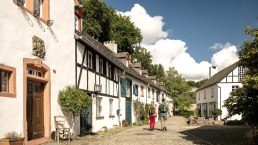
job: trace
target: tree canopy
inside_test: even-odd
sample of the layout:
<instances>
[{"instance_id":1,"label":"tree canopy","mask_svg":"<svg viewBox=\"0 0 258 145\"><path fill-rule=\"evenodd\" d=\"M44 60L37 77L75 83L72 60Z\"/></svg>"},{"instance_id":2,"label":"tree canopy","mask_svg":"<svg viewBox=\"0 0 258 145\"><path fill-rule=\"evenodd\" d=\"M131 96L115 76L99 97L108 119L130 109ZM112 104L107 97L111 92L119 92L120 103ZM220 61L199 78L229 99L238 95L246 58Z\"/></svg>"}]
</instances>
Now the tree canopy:
<instances>
[{"instance_id":1,"label":"tree canopy","mask_svg":"<svg viewBox=\"0 0 258 145\"><path fill-rule=\"evenodd\" d=\"M243 87L239 88L234 91L232 91L231 95L225 102L224 106L228 109L229 115L241 114L243 119L249 124L254 125L252 124L257 125L258 123L258 108L257 110L258 102L258 29L256 28L247 27L244 31L244 34L246 34L250 35L255 38L250 40L243 42L245 43L241 46L241 50L239 53L240 62L239 60L239 66L242 67L246 68L245 75L244 79L241 80Z\"/></svg>"},{"instance_id":2,"label":"tree canopy","mask_svg":"<svg viewBox=\"0 0 258 145\"><path fill-rule=\"evenodd\" d=\"M131 22L129 17L118 14L116 12L112 7L107 6L105 2L98 0L88 0L82 2L84 14L83 17L83 31L87 33L102 43L106 41L116 41L118 45L118 52L122 52L126 51L132 54L132 50L133 46L142 41L142 35L139 28L138 28Z\"/></svg>"}]
</instances>

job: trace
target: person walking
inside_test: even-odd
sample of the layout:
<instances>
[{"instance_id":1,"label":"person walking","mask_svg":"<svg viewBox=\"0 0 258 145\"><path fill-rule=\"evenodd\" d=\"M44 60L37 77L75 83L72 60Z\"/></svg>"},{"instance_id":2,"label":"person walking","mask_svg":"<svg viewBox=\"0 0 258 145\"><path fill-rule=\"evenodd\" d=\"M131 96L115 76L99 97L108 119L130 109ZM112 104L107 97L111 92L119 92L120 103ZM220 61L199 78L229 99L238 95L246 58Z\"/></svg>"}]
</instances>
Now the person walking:
<instances>
[{"instance_id":1,"label":"person walking","mask_svg":"<svg viewBox=\"0 0 258 145\"><path fill-rule=\"evenodd\" d=\"M156 108L153 100L151 103L151 104L148 109L150 122L150 130L153 131L155 126L156 113L155 109L156 111Z\"/></svg>"},{"instance_id":2,"label":"person walking","mask_svg":"<svg viewBox=\"0 0 258 145\"><path fill-rule=\"evenodd\" d=\"M159 106L159 114L161 125L162 132L163 131L167 131L166 125L167 119L168 105L166 103L164 98L163 97L162 102Z\"/></svg>"}]
</instances>

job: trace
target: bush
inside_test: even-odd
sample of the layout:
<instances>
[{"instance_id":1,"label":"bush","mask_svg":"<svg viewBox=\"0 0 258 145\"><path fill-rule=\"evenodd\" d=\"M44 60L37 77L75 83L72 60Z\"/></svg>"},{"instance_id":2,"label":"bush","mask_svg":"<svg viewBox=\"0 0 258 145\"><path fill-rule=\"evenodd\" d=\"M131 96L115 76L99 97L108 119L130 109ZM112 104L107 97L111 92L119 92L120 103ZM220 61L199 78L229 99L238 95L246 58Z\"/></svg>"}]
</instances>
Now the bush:
<instances>
[{"instance_id":1,"label":"bush","mask_svg":"<svg viewBox=\"0 0 258 145\"><path fill-rule=\"evenodd\" d=\"M194 111L180 111L179 114L180 116L189 117L194 115Z\"/></svg>"},{"instance_id":2,"label":"bush","mask_svg":"<svg viewBox=\"0 0 258 145\"><path fill-rule=\"evenodd\" d=\"M218 119L216 118L220 115L222 115L222 110L220 109L215 109L211 111L211 113L214 117L214 119Z\"/></svg>"},{"instance_id":3,"label":"bush","mask_svg":"<svg viewBox=\"0 0 258 145\"><path fill-rule=\"evenodd\" d=\"M61 107L61 109L65 111L72 112L73 116L79 116L82 110L89 107L90 106L92 102L92 98L85 92L74 86L67 86L66 88L60 91L59 90L58 98L58 102Z\"/></svg>"}]
</instances>

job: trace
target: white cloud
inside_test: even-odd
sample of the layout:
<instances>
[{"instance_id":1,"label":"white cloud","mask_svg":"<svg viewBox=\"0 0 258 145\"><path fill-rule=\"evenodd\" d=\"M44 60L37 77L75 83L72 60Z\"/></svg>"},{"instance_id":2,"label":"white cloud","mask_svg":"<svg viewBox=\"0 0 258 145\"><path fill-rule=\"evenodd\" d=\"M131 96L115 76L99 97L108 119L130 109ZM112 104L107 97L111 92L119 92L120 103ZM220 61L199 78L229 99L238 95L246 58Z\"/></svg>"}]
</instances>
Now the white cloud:
<instances>
[{"instance_id":1,"label":"white cloud","mask_svg":"<svg viewBox=\"0 0 258 145\"><path fill-rule=\"evenodd\" d=\"M168 32L163 31L162 29L165 23L161 20L163 20L163 17L161 16L157 16L151 17L141 5L137 4L135 4L131 11L124 12L118 12L122 14L130 17L132 22L134 22L135 26L137 26L141 31L143 36L143 43L147 44L151 44L162 38L166 38L168 36Z\"/></svg>"},{"instance_id":2,"label":"white cloud","mask_svg":"<svg viewBox=\"0 0 258 145\"><path fill-rule=\"evenodd\" d=\"M232 44L228 42L224 44L224 45L220 43L216 43L209 48L213 49L222 49L226 47L228 47L232 45Z\"/></svg>"},{"instance_id":3,"label":"white cloud","mask_svg":"<svg viewBox=\"0 0 258 145\"><path fill-rule=\"evenodd\" d=\"M187 53L187 49L186 42L180 40L168 39L168 32L163 31L162 29L165 23L163 21L163 17L159 16L150 16L142 6L136 3L133 8L129 11L124 13L122 12L118 12L131 17L131 21L142 31L143 39L142 46L148 49L153 57L153 64L162 64L166 71L170 67L174 67L182 76L188 80L200 80L206 78L208 78L210 63L206 61L203 61L199 63L195 61L195 60L191 55ZM219 71L220 70L233 63L238 60L237 51L236 47L228 42L224 44L224 45L220 43L216 43L212 46L210 48L218 50L213 56L211 60L212 65L218 66Z\"/></svg>"},{"instance_id":4,"label":"white cloud","mask_svg":"<svg viewBox=\"0 0 258 145\"><path fill-rule=\"evenodd\" d=\"M237 53L237 49L236 46L233 45L229 45L231 46L225 44L224 47L225 48L221 48L223 49L219 51L215 53L214 53L211 59L211 61L212 65L217 66L218 66L218 69L221 70L225 68L235 62L239 60Z\"/></svg>"}]
</instances>

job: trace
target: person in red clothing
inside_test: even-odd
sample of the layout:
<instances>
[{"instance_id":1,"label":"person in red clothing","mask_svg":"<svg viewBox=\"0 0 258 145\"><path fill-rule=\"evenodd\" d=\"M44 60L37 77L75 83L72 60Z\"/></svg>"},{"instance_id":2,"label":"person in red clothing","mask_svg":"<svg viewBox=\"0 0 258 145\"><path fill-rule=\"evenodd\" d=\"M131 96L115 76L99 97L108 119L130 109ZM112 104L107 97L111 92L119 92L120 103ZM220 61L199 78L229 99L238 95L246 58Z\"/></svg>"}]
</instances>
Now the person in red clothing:
<instances>
[{"instance_id":1,"label":"person in red clothing","mask_svg":"<svg viewBox=\"0 0 258 145\"><path fill-rule=\"evenodd\" d=\"M151 104L148 109L150 122L150 130L153 131L155 126L156 112L156 108L153 100L151 103Z\"/></svg>"}]
</instances>

